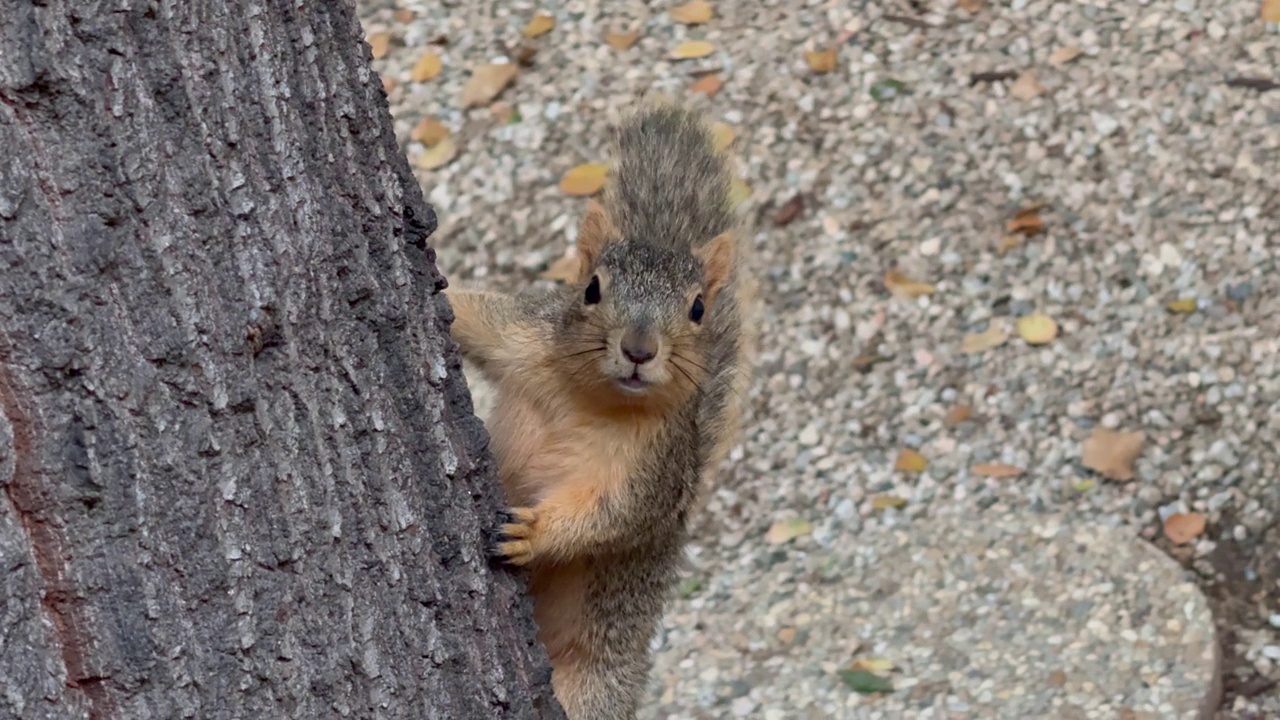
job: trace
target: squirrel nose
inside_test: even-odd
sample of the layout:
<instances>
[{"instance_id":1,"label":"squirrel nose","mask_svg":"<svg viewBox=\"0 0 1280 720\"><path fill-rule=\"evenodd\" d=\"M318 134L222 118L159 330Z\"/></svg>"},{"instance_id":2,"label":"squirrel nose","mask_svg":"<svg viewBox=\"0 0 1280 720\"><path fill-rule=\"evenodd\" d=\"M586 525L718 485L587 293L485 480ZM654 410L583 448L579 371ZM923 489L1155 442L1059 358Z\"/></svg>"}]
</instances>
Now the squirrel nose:
<instances>
[{"instance_id":1,"label":"squirrel nose","mask_svg":"<svg viewBox=\"0 0 1280 720\"><path fill-rule=\"evenodd\" d=\"M621 342L621 350L626 358L637 365L647 363L655 357L657 352L657 340L653 333L631 330L624 335Z\"/></svg>"}]
</instances>

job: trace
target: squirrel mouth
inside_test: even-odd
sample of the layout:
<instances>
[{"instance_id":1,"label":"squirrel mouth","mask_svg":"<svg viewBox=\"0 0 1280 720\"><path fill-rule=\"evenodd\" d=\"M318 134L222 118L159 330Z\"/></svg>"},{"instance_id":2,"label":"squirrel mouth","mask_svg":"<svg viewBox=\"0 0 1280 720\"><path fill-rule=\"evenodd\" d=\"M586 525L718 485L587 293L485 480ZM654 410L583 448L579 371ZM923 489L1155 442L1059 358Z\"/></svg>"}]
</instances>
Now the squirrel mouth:
<instances>
[{"instance_id":1,"label":"squirrel mouth","mask_svg":"<svg viewBox=\"0 0 1280 720\"><path fill-rule=\"evenodd\" d=\"M624 379L617 380L618 385L623 389L629 392L642 392L648 387L649 383L640 377L638 372L633 374L629 377Z\"/></svg>"}]
</instances>

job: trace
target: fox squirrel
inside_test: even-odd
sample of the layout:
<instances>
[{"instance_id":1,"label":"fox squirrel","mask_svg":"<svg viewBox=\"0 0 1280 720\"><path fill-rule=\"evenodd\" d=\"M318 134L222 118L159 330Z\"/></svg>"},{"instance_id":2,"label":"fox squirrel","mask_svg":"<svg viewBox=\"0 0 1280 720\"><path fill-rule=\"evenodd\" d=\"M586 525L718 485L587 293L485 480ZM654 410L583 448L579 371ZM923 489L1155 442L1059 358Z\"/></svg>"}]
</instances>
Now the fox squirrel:
<instances>
[{"instance_id":1,"label":"fox squirrel","mask_svg":"<svg viewBox=\"0 0 1280 720\"><path fill-rule=\"evenodd\" d=\"M495 553L507 562L528 568L539 636L551 659L553 689L571 720L622 720L634 717L651 668L649 644L671 593L687 536L687 522L703 484L733 444L740 419L754 337L743 315L752 283L742 270L738 218L730 200L730 170L698 113L665 104L640 111L613 131L614 166L601 203L590 200L576 241L580 265L576 281L551 290L532 289L516 294L457 289L445 291L455 315L451 331L463 354L496 390L487 426L509 509Z\"/></svg>"}]
</instances>

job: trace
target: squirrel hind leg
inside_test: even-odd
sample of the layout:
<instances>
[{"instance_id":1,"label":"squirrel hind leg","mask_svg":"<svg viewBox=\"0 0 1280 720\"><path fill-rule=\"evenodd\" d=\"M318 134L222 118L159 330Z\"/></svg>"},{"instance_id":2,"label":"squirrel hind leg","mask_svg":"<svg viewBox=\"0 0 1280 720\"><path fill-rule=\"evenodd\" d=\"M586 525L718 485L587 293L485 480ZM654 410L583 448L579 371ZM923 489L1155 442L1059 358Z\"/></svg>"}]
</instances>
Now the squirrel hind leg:
<instances>
[{"instance_id":1,"label":"squirrel hind leg","mask_svg":"<svg viewBox=\"0 0 1280 720\"><path fill-rule=\"evenodd\" d=\"M566 713L568 720L634 720L647 682L649 662L633 659L610 663L593 658L581 656L555 665L552 676L553 691Z\"/></svg>"}]
</instances>

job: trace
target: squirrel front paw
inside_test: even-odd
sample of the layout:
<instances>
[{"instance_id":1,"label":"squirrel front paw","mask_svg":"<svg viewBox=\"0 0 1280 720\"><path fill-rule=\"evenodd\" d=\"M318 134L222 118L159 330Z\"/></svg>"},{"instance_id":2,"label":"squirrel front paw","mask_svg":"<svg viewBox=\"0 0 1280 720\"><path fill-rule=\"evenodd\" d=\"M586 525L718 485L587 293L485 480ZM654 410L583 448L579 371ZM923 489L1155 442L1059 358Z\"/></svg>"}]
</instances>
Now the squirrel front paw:
<instances>
[{"instance_id":1,"label":"squirrel front paw","mask_svg":"<svg viewBox=\"0 0 1280 720\"><path fill-rule=\"evenodd\" d=\"M533 542L536 534L537 513L531 508L511 508L504 513L504 522L500 528L500 539L495 548L495 554L508 563L518 566L525 566L535 558Z\"/></svg>"}]
</instances>

